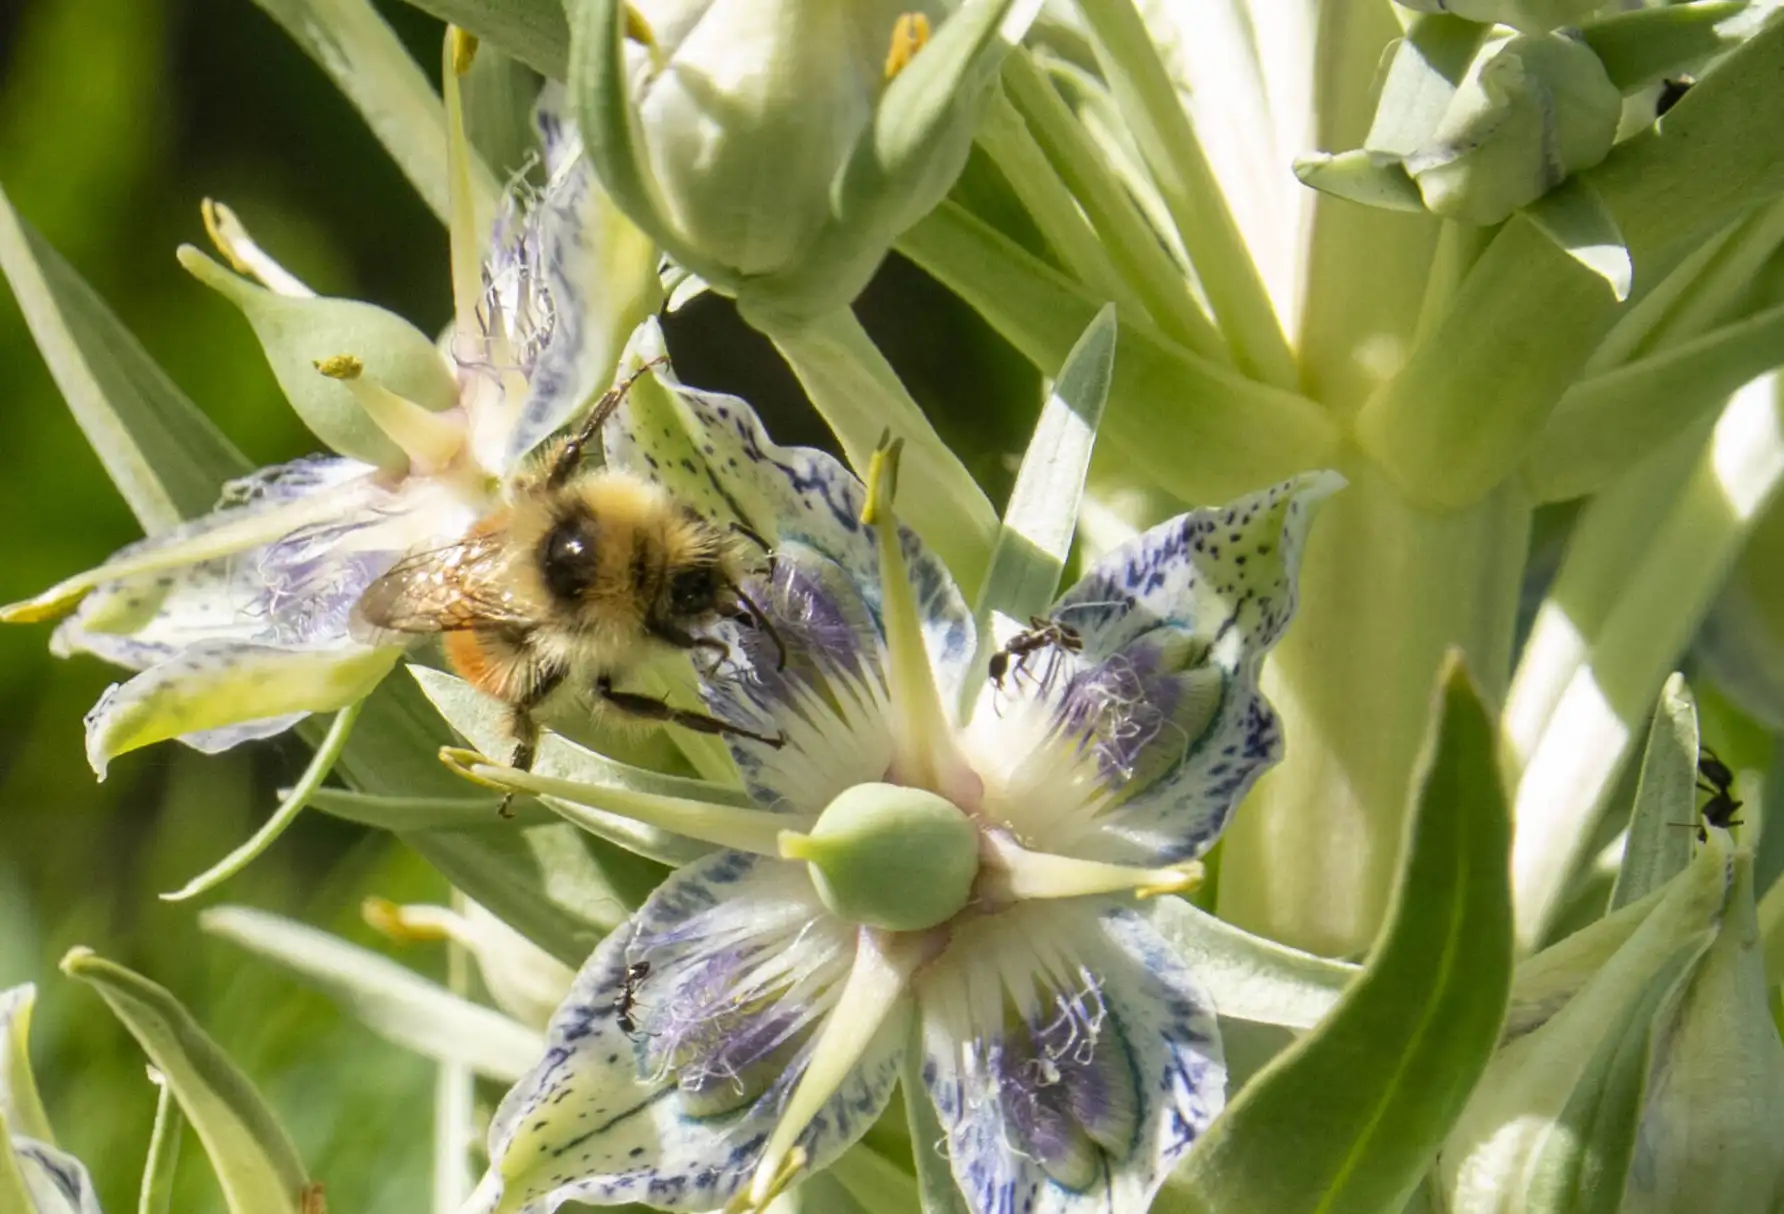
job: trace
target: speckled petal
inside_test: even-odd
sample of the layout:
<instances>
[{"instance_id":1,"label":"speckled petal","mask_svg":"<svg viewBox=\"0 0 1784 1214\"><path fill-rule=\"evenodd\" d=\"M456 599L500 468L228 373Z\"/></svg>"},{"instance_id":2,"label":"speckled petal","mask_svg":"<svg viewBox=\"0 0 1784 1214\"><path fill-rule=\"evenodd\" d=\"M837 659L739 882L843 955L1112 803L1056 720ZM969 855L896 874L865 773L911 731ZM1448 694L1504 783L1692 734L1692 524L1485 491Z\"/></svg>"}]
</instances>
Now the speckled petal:
<instances>
[{"instance_id":1,"label":"speckled petal","mask_svg":"<svg viewBox=\"0 0 1784 1214\"><path fill-rule=\"evenodd\" d=\"M847 786L882 779L892 759L892 739L882 667L882 639L878 620L841 567L795 540L779 547L770 583L751 585L752 596L769 617L786 650L786 666L779 667L779 651L766 632L749 624L725 624L720 633L737 659L702 679L706 700L716 714L757 730L784 734L787 743L779 749L744 739L733 741L732 754L758 805L816 814Z\"/></svg>"},{"instance_id":2,"label":"speckled petal","mask_svg":"<svg viewBox=\"0 0 1784 1214\"><path fill-rule=\"evenodd\" d=\"M84 1164L66 1152L31 1138L16 1135L10 1140L17 1165L37 1214L100 1214L101 1208L90 1176Z\"/></svg>"},{"instance_id":3,"label":"speckled petal","mask_svg":"<svg viewBox=\"0 0 1784 1214\"><path fill-rule=\"evenodd\" d=\"M611 380L626 337L651 309L660 293L655 245L623 215L598 184L585 155L561 85L550 84L542 94L535 116L547 173L547 184L527 205L510 238L499 232L488 269L493 308L500 309L507 337L527 384L523 400L489 397L499 410L514 409L513 417L476 419L476 454L485 467L509 469L592 402Z\"/></svg>"},{"instance_id":4,"label":"speckled petal","mask_svg":"<svg viewBox=\"0 0 1784 1214\"><path fill-rule=\"evenodd\" d=\"M1294 614L1299 561L1314 504L1343 484L1333 473L1309 474L1218 509L1195 511L1166 522L1103 557L1053 608L1051 618L1075 630L1083 648L1075 655L1049 647L1014 665L1000 688L988 686L973 720L970 747L992 784L1002 789L994 811L1041 850L1136 864L1166 864L1197 855L1210 846L1249 787L1280 756L1282 741L1278 720L1257 686L1261 665Z\"/></svg>"},{"instance_id":5,"label":"speckled petal","mask_svg":"<svg viewBox=\"0 0 1784 1214\"><path fill-rule=\"evenodd\" d=\"M1081 902L1024 905L965 928L917 987L923 1016L924 1082L944 1128L954 1177L972 1214L1129 1214L1147 1209L1160 1183L1224 1104L1225 1070L1212 1003L1152 929L1125 907Z\"/></svg>"},{"instance_id":6,"label":"speckled petal","mask_svg":"<svg viewBox=\"0 0 1784 1214\"><path fill-rule=\"evenodd\" d=\"M855 930L831 918L818 903L801 866L726 851L699 861L670 876L633 918L599 946L550 1023L546 1056L505 1098L491 1127L491 1166L465 1214L548 1214L571 1200L599 1206L637 1202L672 1210L706 1211L721 1207L748 1182L781 1110L801 1074L814 1030L839 994L854 953ZM824 1167L858 1138L885 1108L896 1082L903 1035L901 1029L883 1033L800 1139L816 1168ZM632 1034L618 1022L630 967Z\"/></svg>"},{"instance_id":7,"label":"speckled petal","mask_svg":"<svg viewBox=\"0 0 1784 1214\"><path fill-rule=\"evenodd\" d=\"M110 758L164 739L183 738L210 752L288 727L308 713L334 710L365 697L390 670L403 651L395 647L373 648L350 644L327 650L216 640L192 645L122 684L111 686L86 717L87 753L94 770L103 778Z\"/></svg>"}]
</instances>

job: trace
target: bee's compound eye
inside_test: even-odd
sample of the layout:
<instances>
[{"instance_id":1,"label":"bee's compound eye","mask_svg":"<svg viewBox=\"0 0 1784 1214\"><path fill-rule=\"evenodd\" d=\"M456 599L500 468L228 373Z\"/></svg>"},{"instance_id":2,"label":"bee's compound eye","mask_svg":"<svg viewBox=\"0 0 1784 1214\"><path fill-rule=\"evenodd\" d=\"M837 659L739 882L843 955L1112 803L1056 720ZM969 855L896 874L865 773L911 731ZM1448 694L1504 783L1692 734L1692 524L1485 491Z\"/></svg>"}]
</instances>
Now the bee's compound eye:
<instances>
[{"instance_id":1,"label":"bee's compound eye","mask_svg":"<svg viewBox=\"0 0 1784 1214\"><path fill-rule=\"evenodd\" d=\"M540 551L541 571L547 590L559 600L573 600L581 596L592 582L595 568L595 553L593 540L586 530L584 520L577 518L568 518L559 522L547 533Z\"/></svg>"},{"instance_id":2,"label":"bee's compound eye","mask_svg":"<svg viewBox=\"0 0 1784 1214\"><path fill-rule=\"evenodd\" d=\"M679 617L703 614L711 611L717 606L718 586L711 568L702 566L678 571L672 577L669 590L671 611Z\"/></svg>"}]
</instances>

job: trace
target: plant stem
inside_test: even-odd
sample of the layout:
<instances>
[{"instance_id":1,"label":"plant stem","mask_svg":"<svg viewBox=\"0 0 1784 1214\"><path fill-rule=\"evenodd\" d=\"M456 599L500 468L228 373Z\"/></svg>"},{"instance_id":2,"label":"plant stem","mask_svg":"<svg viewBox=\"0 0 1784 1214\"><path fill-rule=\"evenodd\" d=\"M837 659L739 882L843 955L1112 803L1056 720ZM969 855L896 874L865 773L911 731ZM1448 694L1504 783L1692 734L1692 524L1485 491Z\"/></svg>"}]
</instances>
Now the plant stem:
<instances>
[{"instance_id":1,"label":"plant stem","mask_svg":"<svg viewBox=\"0 0 1784 1214\"><path fill-rule=\"evenodd\" d=\"M1505 486L1466 511L1437 514L1412 506L1362 454L1349 447L1338 466L1351 484L1322 507L1300 578L1300 612L1266 671L1265 690L1281 715L1289 744L1283 763L1268 775L1226 835L1218 912L1249 931L1304 949L1336 956L1366 949L1381 921L1392 889L1407 807L1409 778L1426 731L1433 689L1448 647L1460 646L1490 703L1501 699L1509 669L1514 618L1531 508L1515 486Z\"/></svg>"}]
</instances>

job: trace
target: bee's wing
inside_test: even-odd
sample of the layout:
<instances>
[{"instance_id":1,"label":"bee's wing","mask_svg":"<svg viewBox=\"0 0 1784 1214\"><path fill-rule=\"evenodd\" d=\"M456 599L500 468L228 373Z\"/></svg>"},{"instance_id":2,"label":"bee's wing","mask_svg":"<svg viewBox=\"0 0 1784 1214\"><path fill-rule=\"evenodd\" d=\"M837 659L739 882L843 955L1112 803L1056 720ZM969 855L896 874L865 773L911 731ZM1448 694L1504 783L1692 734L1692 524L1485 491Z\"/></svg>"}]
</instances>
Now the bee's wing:
<instances>
[{"instance_id":1,"label":"bee's wing","mask_svg":"<svg viewBox=\"0 0 1784 1214\"><path fill-rule=\"evenodd\" d=\"M378 643L380 632L423 634L502 626L530 626L534 620L513 597L506 574L507 555L498 534L478 533L446 546L409 554L368 586L353 610L352 630L360 639Z\"/></svg>"}]
</instances>

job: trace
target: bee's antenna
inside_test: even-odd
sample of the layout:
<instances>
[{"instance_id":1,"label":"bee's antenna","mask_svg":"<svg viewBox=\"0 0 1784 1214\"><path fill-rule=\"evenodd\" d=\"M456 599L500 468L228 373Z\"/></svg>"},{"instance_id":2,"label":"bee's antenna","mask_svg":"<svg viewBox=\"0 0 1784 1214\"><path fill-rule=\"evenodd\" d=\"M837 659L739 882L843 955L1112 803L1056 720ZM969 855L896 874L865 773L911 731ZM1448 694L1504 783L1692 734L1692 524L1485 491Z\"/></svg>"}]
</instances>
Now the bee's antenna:
<instances>
[{"instance_id":1,"label":"bee's antenna","mask_svg":"<svg viewBox=\"0 0 1784 1214\"><path fill-rule=\"evenodd\" d=\"M573 475L583 460L586 448L598 440L601 428L617 409L638 379L658 366L667 365L667 355L661 355L645 362L623 381L606 391L596 404L589 417L573 437L563 446L546 480L547 488L559 488Z\"/></svg>"},{"instance_id":2,"label":"bee's antenna","mask_svg":"<svg viewBox=\"0 0 1784 1214\"><path fill-rule=\"evenodd\" d=\"M747 593L740 588L734 586L733 591L748 611L756 628L767 634L777 649L776 671L784 670L786 665L786 651L784 642L769 618Z\"/></svg>"}]
</instances>

